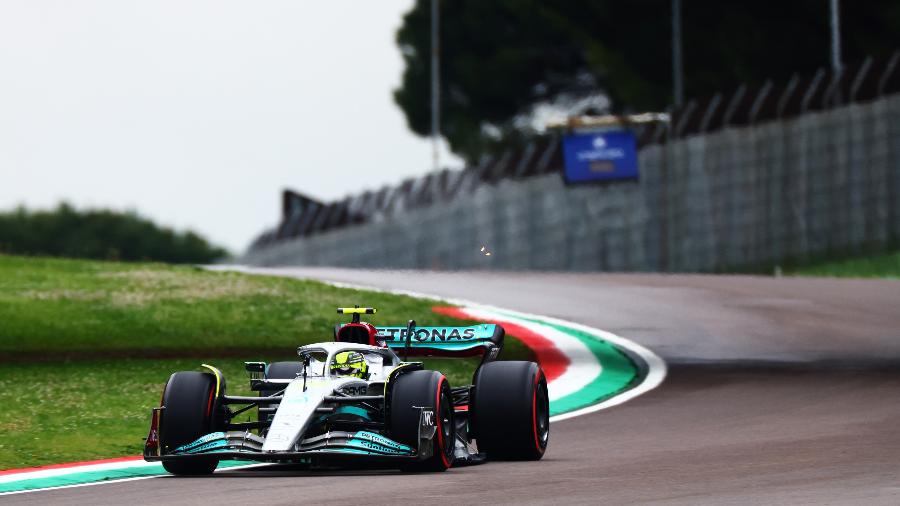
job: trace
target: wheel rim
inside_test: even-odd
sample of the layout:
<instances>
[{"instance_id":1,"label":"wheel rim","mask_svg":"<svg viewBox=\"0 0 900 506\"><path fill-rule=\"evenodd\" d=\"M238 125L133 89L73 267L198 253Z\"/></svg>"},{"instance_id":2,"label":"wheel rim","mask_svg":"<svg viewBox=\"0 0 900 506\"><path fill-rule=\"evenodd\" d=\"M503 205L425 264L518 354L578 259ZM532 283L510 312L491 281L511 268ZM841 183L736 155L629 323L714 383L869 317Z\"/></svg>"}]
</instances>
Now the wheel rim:
<instances>
[{"instance_id":1,"label":"wheel rim","mask_svg":"<svg viewBox=\"0 0 900 506\"><path fill-rule=\"evenodd\" d=\"M538 441L541 448L546 447L549 436L549 400L547 390L546 382L542 380L538 386L535 398L535 424L537 431Z\"/></svg>"}]
</instances>

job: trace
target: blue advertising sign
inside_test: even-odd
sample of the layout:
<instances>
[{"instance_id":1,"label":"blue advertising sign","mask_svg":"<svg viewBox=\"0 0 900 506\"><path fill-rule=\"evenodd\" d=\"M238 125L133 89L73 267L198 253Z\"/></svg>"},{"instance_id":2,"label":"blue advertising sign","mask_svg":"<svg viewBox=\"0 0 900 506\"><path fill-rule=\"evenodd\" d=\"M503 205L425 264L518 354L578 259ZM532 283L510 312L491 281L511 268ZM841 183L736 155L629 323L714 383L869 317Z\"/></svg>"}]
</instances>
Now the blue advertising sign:
<instances>
[{"instance_id":1,"label":"blue advertising sign","mask_svg":"<svg viewBox=\"0 0 900 506\"><path fill-rule=\"evenodd\" d=\"M638 177L638 163L635 137L631 131L606 131L602 132L570 134L563 138L563 151L565 167L565 177L567 182L572 183L595 181L627 179L634 179Z\"/></svg>"}]
</instances>

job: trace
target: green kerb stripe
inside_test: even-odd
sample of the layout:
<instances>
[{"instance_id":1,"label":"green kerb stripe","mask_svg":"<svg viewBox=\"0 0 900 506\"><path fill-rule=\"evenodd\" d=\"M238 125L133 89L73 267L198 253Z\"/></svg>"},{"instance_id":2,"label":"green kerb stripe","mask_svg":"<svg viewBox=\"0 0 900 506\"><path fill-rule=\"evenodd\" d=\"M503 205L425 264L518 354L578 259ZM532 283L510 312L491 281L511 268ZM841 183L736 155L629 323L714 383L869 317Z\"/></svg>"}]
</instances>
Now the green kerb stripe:
<instances>
[{"instance_id":1,"label":"green kerb stripe","mask_svg":"<svg viewBox=\"0 0 900 506\"><path fill-rule=\"evenodd\" d=\"M584 343L598 359L602 367L602 372L592 382L582 389L555 401L551 405L551 415L559 414L571 411L595 404L612 396L626 389L632 382L637 375L638 371L634 363L625 355L614 346L587 333L559 325L549 324L549 325L578 339Z\"/></svg>"},{"instance_id":2,"label":"green kerb stripe","mask_svg":"<svg viewBox=\"0 0 900 506\"><path fill-rule=\"evenodd\" d=\"M550 407L551 415L556 415L572 411L598 403L626 389L637 376L638 369L628 356L609 343L591 334L563 325L551 323L538 319L528 318L499 311L493 311L514 320L522 320L550 327L578 339L595 355L602 367L601 374L579 391L552 402ZM163 475L167 474L160 464L147 466L125 467L118 469L81 472L51 477L27 479L0 484L0 493L40 489L132 478ZM250 464L243 461L224 461L219 464L219 469Z\"/></svg>"},{"instance_id":3,"label":"green kerb stripe","mask_svg":"<svg viewBox=\"0 0 900 506\"><path fill-rule=\"evenodd\" d=\"M638 369L631 359L616 347L594 335L563 325L547 322L542 320L523 317L498 311L494 311L509 317L548 326L573 337L579 340L591 351L601 364L602 372L590 383L580 390L555 401L551 402L550 411L551 416L572 411L598 403L626 389L633 381L638 373Z\"/></svg>"},{"instance_id":4,"label":"green kerb stripe","mask_svg":"<svg viewBox=\"0 0 900 506\"><path fill-rule=\"evenodd\" d=\"M149 476L156 476L168 474L160 464L146 466L124 467L119 469L115 469L80 472L44 478L23 478L22 480L0 484L0 493L40 489L83 484ZM249 462L239 461L224 461L219 464L219 469L250 464Z\"/></svg>"}]
</instances>

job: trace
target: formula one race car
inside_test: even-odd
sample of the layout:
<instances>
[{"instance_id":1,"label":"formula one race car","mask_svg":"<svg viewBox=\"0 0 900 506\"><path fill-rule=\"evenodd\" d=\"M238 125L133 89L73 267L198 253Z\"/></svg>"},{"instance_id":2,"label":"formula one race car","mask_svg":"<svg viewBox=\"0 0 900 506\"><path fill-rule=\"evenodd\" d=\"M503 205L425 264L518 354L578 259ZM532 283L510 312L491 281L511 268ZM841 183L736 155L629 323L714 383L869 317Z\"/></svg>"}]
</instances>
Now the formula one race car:
<instances>
[{"instance_id":1,"label":"formula one race car","mask_svg":"<svg viewBox=\"0 0 900 506\"><path fill-rule=\"evenodd\" d=\"M495 361L503 345L504 329L491 323L462 327L417 327L412 320L406 327L378 327L360 321L360 314L375 314L375 308L340 308L337 313L352 314L352 322L334 327L334 341L298 347L298 362L245 362L252 390L259 396L227 396L225 377L215 366L203 365L207 372L176 372L167 380L160 407L152 409L151 427L144 448L144 460L161 462L166 470L177 475L211 474L222 459L298 463L316 466L335 465L360 460L411 471L443 471L454 465L476 464L489 459L539 460L544 454L549 438L549 404L546 378L537 363L522 361ZM421 362L405 362L407 356L478 356L482 357L470 386L452 388L443 374L424 369ZM257 421L237 422L232 420L257 406ZM402 350L404 361L393 351Z\"/></svg>"}]
</instances>

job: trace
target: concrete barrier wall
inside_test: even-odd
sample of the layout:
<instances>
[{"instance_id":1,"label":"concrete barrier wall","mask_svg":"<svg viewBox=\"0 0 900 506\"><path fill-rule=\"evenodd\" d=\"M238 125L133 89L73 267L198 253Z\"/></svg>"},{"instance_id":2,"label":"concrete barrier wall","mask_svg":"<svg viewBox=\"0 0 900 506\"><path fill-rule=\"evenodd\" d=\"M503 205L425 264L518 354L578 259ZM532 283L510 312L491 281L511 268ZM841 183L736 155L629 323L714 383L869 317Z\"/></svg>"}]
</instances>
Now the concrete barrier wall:
<instances>
[{"instance_id":1,"label":"concrete barrier wall","mask_svg":"<svg viewBox=\"0 0 900 506\"><path fill-rule=\"evenodd\" d=\"M641 181L566 187L558 174L479 185L451 200L419 209L398 211L375 222L281 242L249 251L241 261L257 265L320 265L380 268L497 269L542 269L588 271L716 271L765 265L832 252L847 252L886 245L900 239L900 94L864 104L858 104L749 127L731 128L643 148L639 154ZM492 253L489 257L480 252L482 245Z\"/></svg>"}]
</instances>

